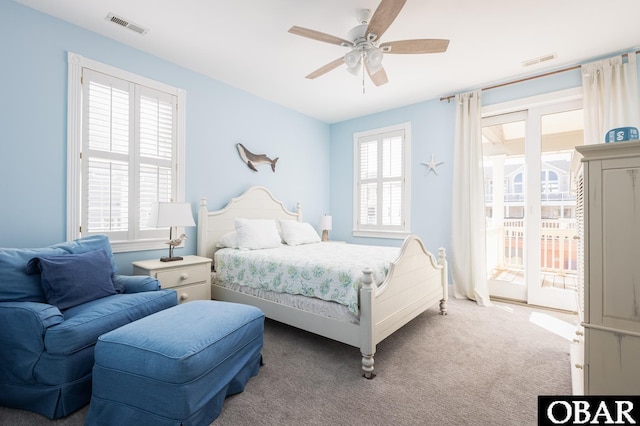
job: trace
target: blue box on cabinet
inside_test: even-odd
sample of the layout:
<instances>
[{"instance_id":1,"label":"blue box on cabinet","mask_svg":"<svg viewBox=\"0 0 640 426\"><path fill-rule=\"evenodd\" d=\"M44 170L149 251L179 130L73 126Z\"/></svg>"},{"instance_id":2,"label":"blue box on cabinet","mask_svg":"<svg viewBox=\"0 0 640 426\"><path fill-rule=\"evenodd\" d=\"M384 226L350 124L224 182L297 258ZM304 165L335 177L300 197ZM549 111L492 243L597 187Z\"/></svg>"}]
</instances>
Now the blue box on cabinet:
<instances>
[{"instance_id":1,"label":"blue box on cabinet","mask_svg":"<svg viewBox=\"0 0 640 426\"><path fill-rule=\"evenodd\" d=\"M622 127L609 130L604 138L606 143L627 141L634 140L639 140L639 135L638 128L634 127Z\"/></svg>"}]
</instances>

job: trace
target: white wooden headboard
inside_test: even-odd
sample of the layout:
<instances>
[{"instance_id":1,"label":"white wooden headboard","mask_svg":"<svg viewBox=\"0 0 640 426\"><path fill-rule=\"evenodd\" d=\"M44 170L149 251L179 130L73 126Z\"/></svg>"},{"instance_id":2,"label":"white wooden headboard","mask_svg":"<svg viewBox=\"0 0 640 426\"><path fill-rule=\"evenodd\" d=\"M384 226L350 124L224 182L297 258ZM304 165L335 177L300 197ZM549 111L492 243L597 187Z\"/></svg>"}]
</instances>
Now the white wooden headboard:
<instances>
[{"instance_id":1,"label":"white wooden headboard","mask_svg":"<svg viewBox=\"0 0 640 426\"><path fill-rule=\"evenodd\" d=\"M216 245L218 240L227 233L235 230L234 218L263 219L292 219L302 222L302 211L301 206L298 202L295 212L289 211L281 201L277 200L267 188L260 186L253 186L237 197L231 199L225 207L216 211L208 211L206 198L202 198L200 204L198 212L197 245L197 256L212 258L218 247Z\"/></svg>"}]
</instances>

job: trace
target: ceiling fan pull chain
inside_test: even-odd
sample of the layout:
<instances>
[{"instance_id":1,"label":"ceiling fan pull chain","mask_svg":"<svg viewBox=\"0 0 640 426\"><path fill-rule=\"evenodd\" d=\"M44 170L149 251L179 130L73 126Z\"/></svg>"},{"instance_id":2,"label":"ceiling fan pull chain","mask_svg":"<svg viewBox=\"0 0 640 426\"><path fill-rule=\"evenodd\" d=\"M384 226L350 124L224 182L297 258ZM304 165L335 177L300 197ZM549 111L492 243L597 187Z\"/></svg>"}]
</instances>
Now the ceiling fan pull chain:
<instances>
[{"instance_id":1,"label":"ceiling fan pull chain","mask_svg":"<svg viewBox=\"0 0 640 426\"><path fill-rule=\"evenodd\" d=\"M362 93L364 96L365 92L365 73L364 68L366 67L361 67L363 68L362 73Z\"/></svg>"}]
</instances>

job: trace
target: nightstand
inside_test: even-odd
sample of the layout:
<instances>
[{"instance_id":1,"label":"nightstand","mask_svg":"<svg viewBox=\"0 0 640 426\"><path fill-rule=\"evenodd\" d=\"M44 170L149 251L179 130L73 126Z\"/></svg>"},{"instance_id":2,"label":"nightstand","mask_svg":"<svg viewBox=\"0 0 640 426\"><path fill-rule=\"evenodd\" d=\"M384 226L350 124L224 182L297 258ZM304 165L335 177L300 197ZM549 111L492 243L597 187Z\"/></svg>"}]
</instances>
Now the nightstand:
<instances>
[{"instance_id":1,"label":"nightstand","mask_svg":"<svg viewBox=\"0 0 640 426\"><path fill-rule=\"evenodd\" d=\"M178 303L181 303L193 300L211 300L211 259L197 256L184 256L183 261L163 262L159 260L149 260L132 262L134 275L146 275L151 276L159 280L162 288L167 289L172 288L176 290L178 295Z\"/></svg>"}]
</instances>

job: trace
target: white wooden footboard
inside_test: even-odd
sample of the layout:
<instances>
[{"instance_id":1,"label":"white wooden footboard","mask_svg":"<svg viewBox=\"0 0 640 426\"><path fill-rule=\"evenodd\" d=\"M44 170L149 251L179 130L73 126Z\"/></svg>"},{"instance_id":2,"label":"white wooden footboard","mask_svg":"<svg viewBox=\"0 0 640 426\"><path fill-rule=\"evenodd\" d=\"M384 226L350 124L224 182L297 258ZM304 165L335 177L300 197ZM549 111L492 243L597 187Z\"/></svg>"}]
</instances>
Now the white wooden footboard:
<instances>
[{"instance_id":1,"label":"white wooden footboard","mask_svg":"<svg viewBox=\"0 0 640 426\"><path fill-rule=\"evenodd\" d=\"M427 251L419 238L412 235L405 239L399 257L391 266L385 281L378 286L372 285L371 270L365 268L360 295L360 325L362 365L365 378L373 378L373 358L377 344L417 316L439 302L441 314L446 315L446 302L448 298L447 275L447 266L444 249L439 250L439 262Z\"/></svg>"}]
</instances>

